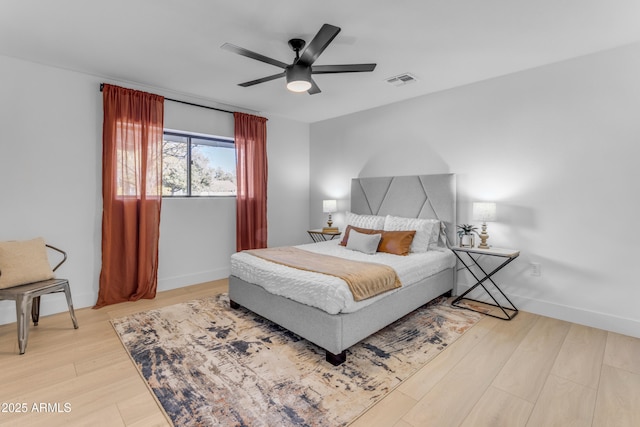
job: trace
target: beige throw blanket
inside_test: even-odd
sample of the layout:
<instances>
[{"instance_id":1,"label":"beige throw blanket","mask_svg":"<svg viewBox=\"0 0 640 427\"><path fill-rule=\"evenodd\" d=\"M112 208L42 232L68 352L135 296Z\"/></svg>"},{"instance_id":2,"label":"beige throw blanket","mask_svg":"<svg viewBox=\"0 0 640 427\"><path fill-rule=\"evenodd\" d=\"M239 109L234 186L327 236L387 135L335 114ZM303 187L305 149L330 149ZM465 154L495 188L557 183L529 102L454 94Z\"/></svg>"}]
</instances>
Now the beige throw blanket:
<instances>
[{"instance_id":1,"label":"beige throw blanket","mask_svg":"<svg viewBox=\"0 0 640 427\"><path fill-rule=\"evenodd\" d=\"M388 266L381 264L349 260L333 256L314 253L293 247L277 247L264 249L249 250L245 252L272 262L298 269L326 274L340 278L346 282L353 295L355 301L363 300L393 289L400 287L401 283L394 269Z\"/></svg>"}]
</instances>

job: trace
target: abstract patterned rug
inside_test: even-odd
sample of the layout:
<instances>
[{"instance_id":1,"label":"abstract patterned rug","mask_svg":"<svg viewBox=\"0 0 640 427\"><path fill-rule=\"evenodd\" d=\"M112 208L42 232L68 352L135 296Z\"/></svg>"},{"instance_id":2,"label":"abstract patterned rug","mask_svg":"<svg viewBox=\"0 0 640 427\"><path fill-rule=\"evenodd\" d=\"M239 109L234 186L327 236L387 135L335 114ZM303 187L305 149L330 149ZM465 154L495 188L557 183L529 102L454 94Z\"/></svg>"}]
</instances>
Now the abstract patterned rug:
<instances>
[{"instance_id":1,"label":"abstract patterned rug","mask_svg":"<svg viewBox=\"0 0 640 427\"><path fill-rule=\"evenodd\" d=\"M454 308L444 299L422 307L347 350L347 360L343 365L335 367L326 362L324 351L313 344L243 308L236 310L230 309L227 294L195 300L112 320L112 324L139 370L172 422L177 426L344 426L386 395L460 336L480 319L481 314Z\"/></svg>"}]
</instances>

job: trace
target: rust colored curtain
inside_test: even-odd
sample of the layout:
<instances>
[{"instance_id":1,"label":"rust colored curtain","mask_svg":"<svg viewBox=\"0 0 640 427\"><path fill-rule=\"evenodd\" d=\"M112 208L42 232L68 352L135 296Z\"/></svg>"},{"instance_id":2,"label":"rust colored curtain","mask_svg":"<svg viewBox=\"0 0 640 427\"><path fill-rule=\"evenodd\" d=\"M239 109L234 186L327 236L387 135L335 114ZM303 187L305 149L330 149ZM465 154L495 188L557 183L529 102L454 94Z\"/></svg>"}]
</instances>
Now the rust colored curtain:
<instances>
[{"instance_id":1,"label":"rust colored curtain","mask_svg":"<svg viewBox=\"0 0 640 427\"><path fill-rule=\"evenodd\" d=\"M267 248L267 179L266 118L235 112L234 116L235 132L234 130L237 162L237 205L236 242L237 250Z\"/></svg>"},{"instance_id":2,"label":"rust colored curtain","mask_svg":"<svg viewBox=\"0 0 640 427\"><path fill-rule=\"evenodd\" d=\"M103 208L102 231L102 268L100 276L98 300L94 308L125 301L155 298L157 282L159 228L162 190L162 154L164 97L105 84L103 88Z\"/></svg>"}]
</instances>

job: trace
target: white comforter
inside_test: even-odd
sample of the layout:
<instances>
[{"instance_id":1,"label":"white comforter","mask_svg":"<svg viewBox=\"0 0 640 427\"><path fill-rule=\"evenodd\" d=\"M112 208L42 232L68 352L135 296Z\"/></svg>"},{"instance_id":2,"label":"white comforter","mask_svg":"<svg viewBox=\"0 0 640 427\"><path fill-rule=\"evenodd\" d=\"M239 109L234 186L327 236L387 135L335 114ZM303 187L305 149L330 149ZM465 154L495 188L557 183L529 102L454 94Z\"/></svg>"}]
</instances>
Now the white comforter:
<instances>
[{"instance_id":1,"label":"white comforter","mask_svg":"<svg viewBox=\"0 0 640 427\"><path fill-rule=\"evenodd\" d=\"M301 303L319 308L331 314L354 312L400 289L396 289L363 301L355 302L347 284L341 279L333 276L301 270L274 263L243 252L232 254L231 261L231 274L245 281L261 286L270 293L286 297ZM450 250L436 250L423 253L412 253L407 256L401 256L384 253L370 255L347 249L339 244L337 240L295 246L304 250L361 261L374 262L390 266L395 269L403 287L411 286L423 279L455 265L455 257Z\"/></svg>"}]
</instances>

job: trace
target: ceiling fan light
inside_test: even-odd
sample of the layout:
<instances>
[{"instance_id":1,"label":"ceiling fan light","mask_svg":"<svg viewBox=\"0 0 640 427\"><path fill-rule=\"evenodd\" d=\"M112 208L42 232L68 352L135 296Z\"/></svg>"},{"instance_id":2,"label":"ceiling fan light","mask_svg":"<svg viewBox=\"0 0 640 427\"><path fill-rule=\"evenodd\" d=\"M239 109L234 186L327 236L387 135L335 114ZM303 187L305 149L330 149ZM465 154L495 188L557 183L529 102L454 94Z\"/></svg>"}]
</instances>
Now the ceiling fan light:
<instances>
[{"instance_id":1,"label":"ceiling fan light","mask_svg":"<svg viewBox=\"0 0 640 427\"><path fill-rule=\"evenodd\" d=\"M312 86L310 82L302 80L297 80L299 81L292 81L287 83L287 89L293 92L304 92L308 91L311 87Z\"/></svg>"},{"instance_id":2,"label":"ceiling fan light","mask_svg":"<svg viewBox=\"0 0 640 427\"><path fill-rule=\"evenodd\" d=\"M286 68L287 89L293 92L304 92L308 90L312 87L311 80L311 71L310 67L295 64Z\"/></svg>"}]
</instances>

